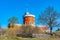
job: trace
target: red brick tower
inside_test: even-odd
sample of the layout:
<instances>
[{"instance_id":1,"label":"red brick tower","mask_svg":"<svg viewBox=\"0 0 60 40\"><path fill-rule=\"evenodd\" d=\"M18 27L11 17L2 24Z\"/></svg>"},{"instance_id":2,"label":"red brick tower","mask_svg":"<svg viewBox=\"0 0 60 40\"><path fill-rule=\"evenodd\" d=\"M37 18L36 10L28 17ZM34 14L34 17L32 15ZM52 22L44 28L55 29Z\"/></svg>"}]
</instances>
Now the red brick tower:
<instances>
[{"instance_id":1,"label":"red brick tower","mask_svg":"<svg viewBox=\"0 0 60 40\"><path fill-rule=\"evenodd\" d=\"M23 18L23 23L26 24L30 24L34 25L35 23L35 16L31 14L28 12L27 11Z\"/></svg>"}]
</instances>

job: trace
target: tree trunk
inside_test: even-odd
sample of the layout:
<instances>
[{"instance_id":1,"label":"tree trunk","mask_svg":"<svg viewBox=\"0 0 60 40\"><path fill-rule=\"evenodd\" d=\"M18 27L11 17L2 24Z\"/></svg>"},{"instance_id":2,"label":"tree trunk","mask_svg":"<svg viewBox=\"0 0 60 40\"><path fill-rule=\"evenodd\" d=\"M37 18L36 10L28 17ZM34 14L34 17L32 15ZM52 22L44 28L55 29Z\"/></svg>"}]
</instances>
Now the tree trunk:
<instances>
[{"instance_id":1,"label":"tree trunk","mask_svg":"<svg viewBox=\"0 0 60 40\"><path fill-rule=\"evenodd\" d=\"M52 27L50 27L50 35L52 36L53 35L52 32Z\"/></svg>"}]
</instances>

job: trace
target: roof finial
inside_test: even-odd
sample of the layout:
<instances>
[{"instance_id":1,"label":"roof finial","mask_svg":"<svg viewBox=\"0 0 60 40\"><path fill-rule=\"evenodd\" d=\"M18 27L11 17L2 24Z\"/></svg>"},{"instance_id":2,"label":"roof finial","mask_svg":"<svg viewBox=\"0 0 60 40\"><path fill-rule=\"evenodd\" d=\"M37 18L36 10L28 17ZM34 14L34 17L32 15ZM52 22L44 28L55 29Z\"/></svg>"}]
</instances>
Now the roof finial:
<instances>
[{"instance_id":1,"label":"roof finial","mask_svg":"<svg viewBox=\"0 0 60 40\"><path fill-rule=\"evenodd\" d=\"M28 5L26 5L26 12L28 12L29 8L28 9Z\"/></svg>"}]
</instances>

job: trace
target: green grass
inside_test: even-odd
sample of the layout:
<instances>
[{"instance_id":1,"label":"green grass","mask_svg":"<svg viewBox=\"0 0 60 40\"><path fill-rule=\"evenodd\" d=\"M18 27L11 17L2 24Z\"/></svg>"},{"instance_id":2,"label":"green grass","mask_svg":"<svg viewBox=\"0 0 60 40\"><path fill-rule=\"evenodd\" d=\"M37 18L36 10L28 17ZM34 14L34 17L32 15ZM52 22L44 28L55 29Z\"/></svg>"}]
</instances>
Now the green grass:
<instances>
[{"instance_id":1,"label":"green grass","mask_svg":"<svg viewBox=\"0 0 60 40\"><path fill-rule=\"evenodd\" d=\"M27 38L17 37L11 38L13 37L1 37L0 35L0 40L60 40L60 38L53 37L43 38Z\"/></svg>"}]
</instances>

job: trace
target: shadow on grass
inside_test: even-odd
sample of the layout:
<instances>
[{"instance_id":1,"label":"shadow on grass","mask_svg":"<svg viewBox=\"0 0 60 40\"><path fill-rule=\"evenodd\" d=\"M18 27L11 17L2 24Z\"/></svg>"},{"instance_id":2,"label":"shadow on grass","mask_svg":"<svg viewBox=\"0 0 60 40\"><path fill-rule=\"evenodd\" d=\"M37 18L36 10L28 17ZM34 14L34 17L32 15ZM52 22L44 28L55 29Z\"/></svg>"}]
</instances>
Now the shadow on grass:
<instances>
[{"instance_id":1,"label":"shadow on grass","mask_svg":"<svg viewBox=\"0 0 60 40\"><path fill-rule=\"evenodd\" d=\"M33 34L17 34L18 37L27 38L33 38L32 35Z\"/></svg>"}]
</instances>

